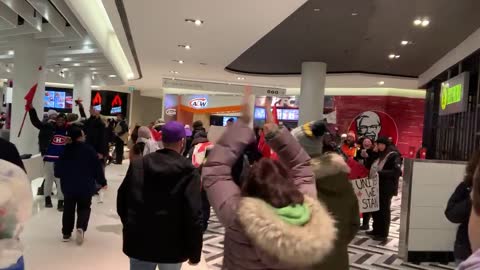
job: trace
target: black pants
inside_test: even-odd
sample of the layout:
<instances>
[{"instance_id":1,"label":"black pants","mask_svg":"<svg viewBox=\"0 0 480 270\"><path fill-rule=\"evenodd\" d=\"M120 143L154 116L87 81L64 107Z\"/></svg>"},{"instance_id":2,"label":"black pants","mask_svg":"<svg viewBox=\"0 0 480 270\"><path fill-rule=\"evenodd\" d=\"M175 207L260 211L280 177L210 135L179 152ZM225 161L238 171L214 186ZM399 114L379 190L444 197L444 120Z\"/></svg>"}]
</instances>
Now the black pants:
<instances>
[{"instance_id":1,"label":"black pants","mask_svg":"<svg viewBox=\"0 0 480 270\"><path fill-rule=\"evenodd\" d=\"M62 230L63 235L71 235L74 228L75 218L75 209L77 213L76 229L83 229L83 231L86 231L88 226L91 210L91 205L92 197L79 197L65 196L64 203L64 208L62 222L63 227Z\"/></svg>"},{"instance_id":2,"label":"black pants","mask_svg":"<svg viewBox=\"0 0 480 270\"><path fill-rule=\"evenodd\" d=\"M208 227L208 223L211 213L210 214L211 208L210 203L209 203L207 195L205 191L205 190L202 189L201 193L202 203L202 231L204 232L206 231Z\"/></svg>"},{"instance_id":3,"label":"black pants","mask_svg":"<svg viewBox=\"0 0 480 270\"><path fill-rule=\"evenodd\" d=\"M369 225L369 223L372 215L369 211L369 213L362 213L362 226L368 227Z\"/></svg>"},{"instance_id":4,"label":"black pants","mask_svg":"<svg viewBox=\"0 0 480 270\"><path fill-rule=\"evenodd\" d=\"M119 137L116 137L115 140L115 147L116 159L116 163L122 163L123 159L124 151L124 144L123 140Z\"/></svg>"},{"instance_id":5,"label":"black pants","mask_svg":"<svg viewBox=\"0 0 480 270\"><path fill-rule=\"evenodd\" d=\"M380 192L380 196L379 201L380 207L379 211L372 213L373 221L373 234L383 237L388 237L389 233L391 218L391 202L393 195L387 193L387 194Z\"/></svg>"}]
</instances>

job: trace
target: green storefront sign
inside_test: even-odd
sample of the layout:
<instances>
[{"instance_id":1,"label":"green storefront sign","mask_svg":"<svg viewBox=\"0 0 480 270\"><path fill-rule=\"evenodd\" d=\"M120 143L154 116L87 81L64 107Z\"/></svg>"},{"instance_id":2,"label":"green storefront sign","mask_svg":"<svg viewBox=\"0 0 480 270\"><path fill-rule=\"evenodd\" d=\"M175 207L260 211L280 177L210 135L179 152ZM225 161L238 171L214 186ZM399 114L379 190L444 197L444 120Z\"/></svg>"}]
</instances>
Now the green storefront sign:
<instances>
[{"instance_id":1,"label":"green storefront sign","mask_svg":"<svg viewBox=\"0 0 480 270\"><path fill-rule=\"evenodd\" d=\"M462 84L459 84L449 87L447 83L447 85L442 86L441 97L441 109L444 110L448 107L446 106L457 103L462 102L463 88Z\"/></svg>"},{"instance_id":2,"label":"green storefront sign","mask_svg":"<svg viewBox=\"0 0 480 270\"><path fill-rule=\"evenodd\" d=\"M458 113L464 112L467 110L468 98L469 80L470 76L468 72L464 72L442 83L441 86L439 100L439 114L440 116Z\"/></svg>"}]
</instances>

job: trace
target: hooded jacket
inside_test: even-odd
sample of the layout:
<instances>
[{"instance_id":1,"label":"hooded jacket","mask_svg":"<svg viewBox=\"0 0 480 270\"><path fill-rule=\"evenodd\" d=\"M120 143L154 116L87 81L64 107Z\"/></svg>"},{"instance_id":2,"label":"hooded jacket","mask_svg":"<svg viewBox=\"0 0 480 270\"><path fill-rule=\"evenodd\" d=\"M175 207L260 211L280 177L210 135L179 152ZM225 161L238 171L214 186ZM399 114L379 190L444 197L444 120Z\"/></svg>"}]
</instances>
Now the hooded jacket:
<instances>
[{"instance_id":1,"label":"hooded jacket","mask_svg":"<svg viewBox=\"0 0 480 270\"><path fill-rule=\"evenodd\" d=\"M314 267L314 269L322 270L324 269L349 270L348 245L353 239L358 231L360 225L359 218L359 210L358 201L351 184L348 179L350 169L341 155L330 153L313 159L311 163L315 174L318 199L324 203L328 210L336 221L337 234L337 238L334 245L334 250L319 264Z\"/></svg>"},{"instance_id":2,"label":"hooded jacket","mask_svg":"<svg viewBox=\"0 0 480 270\"><path fill-rule=\"evenodd\" d=\"M305 205L311 210L311 216L303 226L289 224L276 214L275 209L262 200L241 196L240 188L232 181L231 168L242 153L246 146L255 139L253 132L245 123L237 122L232 127L228 128L213 149L202 171L202 179L210 202L220 220L226 229L225 240L223 269L245 270L250 269L308 269L313 265L321 261L332 250L336 232L333 220L322 203L316 199L316 192L312 169L309 164L310 158L285 128L278 132L269 142L272 149L278 154L279 158L290 170L290 177L297 187L305 196Z\"/></svg>"}]
</instances>

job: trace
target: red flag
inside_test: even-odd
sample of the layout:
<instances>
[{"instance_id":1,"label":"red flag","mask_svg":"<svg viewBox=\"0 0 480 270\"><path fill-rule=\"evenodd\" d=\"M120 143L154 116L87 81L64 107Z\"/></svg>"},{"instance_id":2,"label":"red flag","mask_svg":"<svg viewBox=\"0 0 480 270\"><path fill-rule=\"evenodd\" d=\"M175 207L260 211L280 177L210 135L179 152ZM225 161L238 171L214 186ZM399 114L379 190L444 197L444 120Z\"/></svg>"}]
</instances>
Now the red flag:
<instances>
[{"instance_id":1,"label":"red flag","mask_svg":"<svg viewBox=\"0 0 480 270\"><path fill-rule=\"evenodd\" d=\"M27 93L24 98L25 99L27 104L29 104L29 105L33 103L33 101L37 88L38 84L34 84L36 85L33 85Z\"/></svg>"},{"instance_id":2,"label":"red flag","mask_svg":"<svg viewBox=\"0 0 480 270\"><path fill-rule=\"evenodd\" d=\"M274 123L278 124L277 125L279 124L278 115L277 107L277 103L275 103L272 109L272 115Z\"/></svg>"}]
</instances>

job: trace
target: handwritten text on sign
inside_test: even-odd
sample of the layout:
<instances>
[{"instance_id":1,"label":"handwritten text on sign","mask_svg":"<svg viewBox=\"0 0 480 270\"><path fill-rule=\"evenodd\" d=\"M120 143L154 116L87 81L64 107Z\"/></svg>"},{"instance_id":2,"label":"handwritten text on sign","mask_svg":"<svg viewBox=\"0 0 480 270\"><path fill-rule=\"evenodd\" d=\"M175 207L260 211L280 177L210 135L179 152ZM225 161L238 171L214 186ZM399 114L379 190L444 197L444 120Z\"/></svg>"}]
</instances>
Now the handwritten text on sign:
<instances>
[{"instance_id":1,"label":"handwritten text on sign","mask_svg":"<svg viewBox=\"0 0 480 270\"><path fill-rule=\"evenodd\" d=\"M351 181L352 184L359 203L360 213L374 212L379 210L379 188L378 177L373 178L364 178L352 180Z\"/></svg>"}]
</instances>

